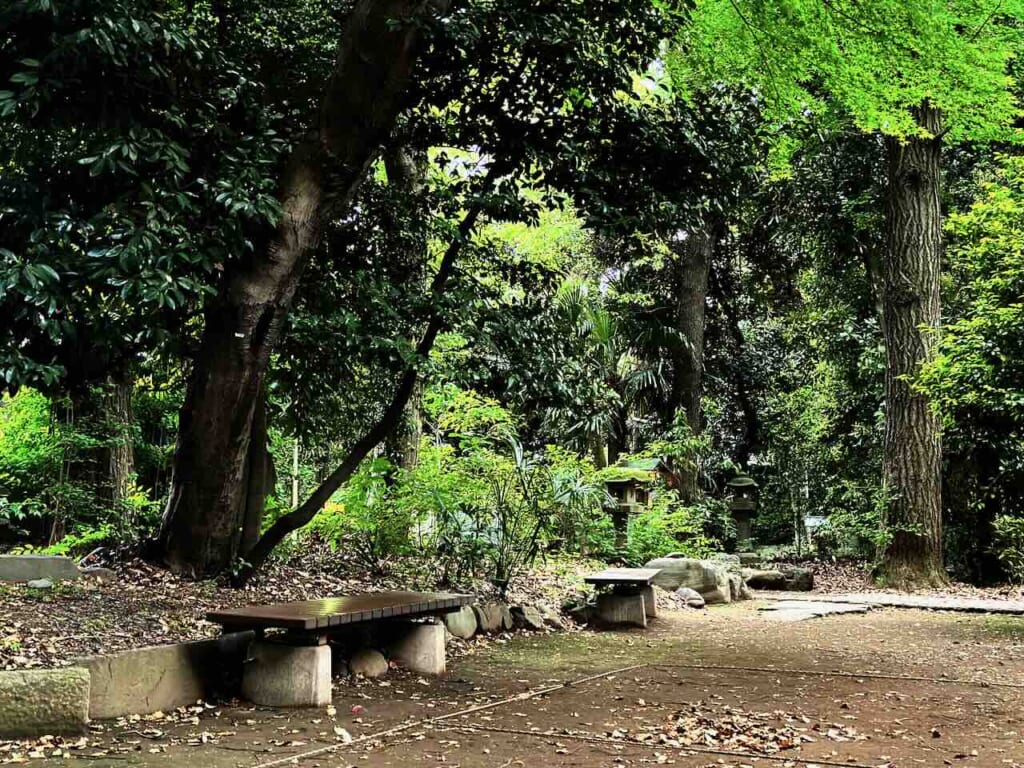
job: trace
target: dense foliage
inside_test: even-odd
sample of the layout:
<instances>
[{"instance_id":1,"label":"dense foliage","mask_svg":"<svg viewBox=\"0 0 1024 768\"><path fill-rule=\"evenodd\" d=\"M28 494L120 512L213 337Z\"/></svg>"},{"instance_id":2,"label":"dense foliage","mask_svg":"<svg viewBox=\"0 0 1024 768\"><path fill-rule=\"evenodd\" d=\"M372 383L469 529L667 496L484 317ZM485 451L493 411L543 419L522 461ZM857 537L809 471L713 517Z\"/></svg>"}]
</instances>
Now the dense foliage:
<instances>
[{"instance_id":1,"label":"dense foliage","mask_svg":"<svg viewBox=\"0 0 1024 768\"><path fill-rule=\"evenodd\" d=\"M193 413L223 414L224 472L206 496L244 500L179 525L201 545L220 527L233 533L195 573L244 572L254 539L284 521L300 519L279 548L284 557L309 536L343 549L368 570L386 570L402 558L427 558L452 585L486 577L502 588L538 558L557 552L637 565L674 550L698 556L757 545L874 558L914 527L891 518L893 381L941 416L943 541L946 567L970 580L1024 579L1024 260L1024 164L1016 154L1017 56L1024 13L1018 2L758 2L699 0L684 10L662 2L437 3L381 30L358 21L381 5L358 1L13 0L0 9L0 341L0 543L77 553L124 545L165 559L175 497L204 463L181 448L196 437ZM919 146L942 147L946 166L930 188L941 201L942 309L910 371L893 374L893 290L884 277L895 252L893 158ZM410 75L364 83L392 112L351 121L335 100L364 98L335 71L348 54L368 68L397 34L409 34ZM729 501L739 474L758 484L752 540L739 541ZM296 198L316 187L311 237L289 229ZM300 239L288 279L242 297L252 275L270 276ZM218 377L244 368L237 396L203 405ZM315 155L309 184L294 186L294 170ZM634 485L641 500L627 510L621 484ZM312 522L291 516L317 498ZM938 131L921 118L930 111L942 116ZM268 305L245 316L257 293Z\"/></svg>"}]
</instances>

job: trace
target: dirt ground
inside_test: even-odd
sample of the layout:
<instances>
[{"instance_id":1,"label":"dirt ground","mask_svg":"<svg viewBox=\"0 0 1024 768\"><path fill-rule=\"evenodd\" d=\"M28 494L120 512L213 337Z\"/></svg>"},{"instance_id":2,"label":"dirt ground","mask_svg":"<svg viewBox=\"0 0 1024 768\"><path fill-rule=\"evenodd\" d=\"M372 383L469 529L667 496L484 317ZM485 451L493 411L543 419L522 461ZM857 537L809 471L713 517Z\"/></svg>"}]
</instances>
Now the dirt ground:
<instances>
[{"instance_id":1,"label":"dirt ground","mask_svg":"<svg viewBox=\"0 0 1024 768\"><path fill-rule=\"evenodd\" d=\"M96 766L248 768L293 764L288 758L333 745L336 750L306 757L297 763L305 768L386 767L534 768L538 766L791 766L1024 766L1024 619L887 609L796 623L774 622L758 614L754 603L743 603L702 611L664 613L646 630L521 635L485 646L452 662L445 677L431 680L399 672L382 681L338 682L332 708L285 712L234 705L98 725L87 744L57 759ZM51 745L37 745L32 765L56 764ZM613 670L624 671L566 686L561 684ZM554 690L530 699L522 695L546 687Z\"/></svg>"}]
</instances>

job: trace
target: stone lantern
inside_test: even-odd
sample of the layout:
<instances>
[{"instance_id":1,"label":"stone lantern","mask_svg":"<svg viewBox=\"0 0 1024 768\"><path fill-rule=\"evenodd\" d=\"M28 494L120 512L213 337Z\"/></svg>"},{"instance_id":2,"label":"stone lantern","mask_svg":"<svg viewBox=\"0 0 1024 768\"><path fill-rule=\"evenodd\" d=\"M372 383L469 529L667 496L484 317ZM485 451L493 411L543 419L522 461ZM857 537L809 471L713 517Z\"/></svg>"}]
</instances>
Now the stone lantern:
<instances>
[{"instance_id":1,"label":"stone lantern","mask_svg":"<svg viewBox=\"0 0 1024 768\"><path fill-rule=\"evenodd\" d=\"M730 489L730 495L729 508L736 527L738 541L744 541L752 538L752 522L757 513L757 482L749 476L739 475L727 483Z\"/></svg>"}]
</instances>

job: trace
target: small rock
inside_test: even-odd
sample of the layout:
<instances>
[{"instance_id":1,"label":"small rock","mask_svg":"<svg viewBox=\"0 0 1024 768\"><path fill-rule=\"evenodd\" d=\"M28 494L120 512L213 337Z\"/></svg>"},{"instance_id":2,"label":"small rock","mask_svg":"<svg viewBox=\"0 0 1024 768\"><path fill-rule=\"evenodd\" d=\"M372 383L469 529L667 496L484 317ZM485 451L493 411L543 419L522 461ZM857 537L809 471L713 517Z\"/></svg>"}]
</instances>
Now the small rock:
<instances>
[{"instance_id":1,"label":"small rock","mask_svg":"<svg viewBox=\"0 0 1024 768\"><path fill-rule=\"evenodd\" d=\"M52 589L54 585L53 581L48 578L29 580L26 584L27 588L38 589Z\"/></svg>"},{"instance_id":2,"label":"small rock","mask_svg":"<svg viewBox=\"0 0 1024 768\"><path fill-rule=\"evenodd\" d=\"M545 619L537 609L531 606L516 606L511 608L512 617L517 627L540 631L546 627Z\"/></svg>"},{"instance_id":3,"label":"small rock","mask_svg":"<svg viewBox=\"0 0 1024 768\"><path fill-rule=\"evenodd\" d=\"M443 620L447 630L454 636L463 639L469 639L473 637L477 630L478 624L478 620L472 606L464 606L457 611L445 614Z\"/></svg>"},{"instance_id":4,"label":"small rock","mask_svg":"<svg viewBox=\"0 0 1024 768\"><path fill-rule=\"evenodd\" d=\"M388 663L383 654L376 650L370 649L363 649L355 653L347 663L352 674L371 679L383 676L388 672Z\"/></svg>"},{"instance_id":5,"label":"small rock","mask_svg":"<svg viewBox=\"0 0 1024 768\"><path fill-rule=\"evenodd\" d=\"M80 569L81 578L102 584L111 583L116 580L116 574L112 569L101 567L94 567L92 568Z\"/></svg>"},{"instance_id":6,"label":"small rock","mask_svg":"<svg viewBox=\"0 0 1024 768\"><path fill-rule=\"evenodd\" d=\"M684 601L687 606L693 608L705 608L705 600L697 591L687 587L681 587L674 593L678 598Z\"/></svg>"}]
</instances>

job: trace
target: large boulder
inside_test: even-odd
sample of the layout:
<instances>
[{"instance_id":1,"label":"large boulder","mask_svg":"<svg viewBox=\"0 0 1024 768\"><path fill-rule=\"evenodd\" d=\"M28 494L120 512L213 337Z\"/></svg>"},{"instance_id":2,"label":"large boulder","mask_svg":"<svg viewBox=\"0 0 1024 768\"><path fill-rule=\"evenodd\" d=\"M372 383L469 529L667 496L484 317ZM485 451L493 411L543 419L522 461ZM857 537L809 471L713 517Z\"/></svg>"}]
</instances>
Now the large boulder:
<instances>
[{"instance_id":1,"label":"large boulder","mask_svg":"<svg viewBox=\"0 0 1024 768\"><path fill-rule=\"evenodd\" d=\"M802 567L791 565L782 565L778 568L783 574L786 580L786 589L790 591L811 591L814 586L813 573L809 570Z\"/></svg>"},{"instance_id":2,"label":"large boulder","mask_svg":"<svg viewBox=\"0 0 1024 768\"><path fill-rule=\"evenodd\" d=\"M785 578L781 572L776 570L771 570L744 568L741 573L748 586L753 589L766 590L781 590L785 589Z\"/></svg>"},{"instance_id":3,"label":"large boulder","mask_svg":"<svg viewBox=\"0 0 1024 768\"><path fill-rule=\"evenodd\" d=\"M808 569L791 565L781 564L772 569L752 569L744 568L741 573L748 586L753 589L791 591L809 591L813 589L813 574Z\"/></svg>"},{"instance_id":4,"label":"large boulder","mask_svg":"<svg viewBox=\"0 0 1024 768\"><path fill-rule=\"evenodd\" d=\"M496 633L502 630L504 622L503 614L499 605L495 603L489 603L481 605L474 605L473 610L477 619L478 627L478 631L486 633Z\"/></svg>"},{"instance_id":5,"label":"large boulder","mask_svg":"<svg viewBox=\"0 0 1024 768\"><path fill-rule=\"evenodd\" d=\"M728 568L720 563L689 558L668 556L650 561L643 566L647 569L656 569L660 571L654 579L652 583L674 593L682 587L687 587L699 593L708 604L732 602Z\"/></svg>"},{"instance_id":6,"label":"large boulder","mask_svg":"<svg viewBox=\"0 0 1024 768\"><path fill-rule=\"evenodd\" d=\"M538 631L545 629L545 619L537 608L530 606L513 606L511 610L512 617L517 627Z\"/></svg>"}]
</instances>

